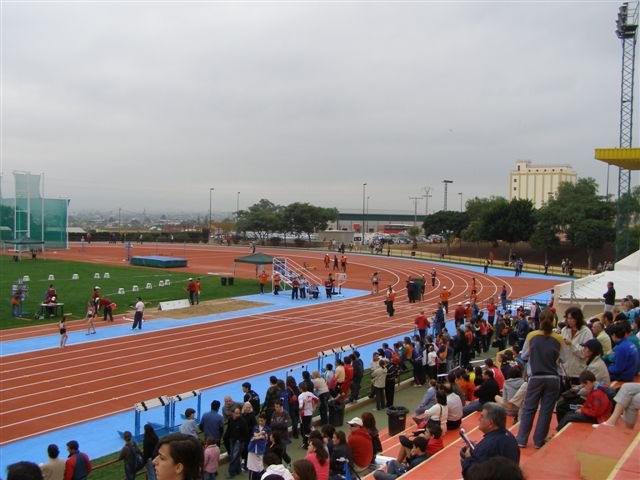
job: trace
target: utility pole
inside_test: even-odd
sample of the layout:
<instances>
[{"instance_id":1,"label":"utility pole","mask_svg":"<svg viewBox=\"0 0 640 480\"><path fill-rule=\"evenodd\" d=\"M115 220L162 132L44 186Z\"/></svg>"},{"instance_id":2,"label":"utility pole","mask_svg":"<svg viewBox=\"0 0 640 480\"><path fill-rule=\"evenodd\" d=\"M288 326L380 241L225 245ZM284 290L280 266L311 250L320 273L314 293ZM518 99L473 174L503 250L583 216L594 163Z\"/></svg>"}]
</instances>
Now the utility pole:
<instances>
[{"instance_id":1,"label":"utility pole","mask_svg":"<svg viewBox=\"0 0 640 480\"><path fill-rule=\"evenodd\" d=\"M423 197L421 196L410 196L409 199L414 201L414 227L417 226L417 202Z\"/></svg>"},{"instance_id":2,"label":"utility pole","mask_svg":"<svg viewBox=\"0 0 640 480\"><path fill-rule=\"evenodd\" d=\"M425 217L428 216L428 208L429 198L433 196L430 193L432 189L430 189L432 188L427 186L425 187L424 188L425 194L424 196L426 201L425 204Z\"/></svg>"}]
</instances>

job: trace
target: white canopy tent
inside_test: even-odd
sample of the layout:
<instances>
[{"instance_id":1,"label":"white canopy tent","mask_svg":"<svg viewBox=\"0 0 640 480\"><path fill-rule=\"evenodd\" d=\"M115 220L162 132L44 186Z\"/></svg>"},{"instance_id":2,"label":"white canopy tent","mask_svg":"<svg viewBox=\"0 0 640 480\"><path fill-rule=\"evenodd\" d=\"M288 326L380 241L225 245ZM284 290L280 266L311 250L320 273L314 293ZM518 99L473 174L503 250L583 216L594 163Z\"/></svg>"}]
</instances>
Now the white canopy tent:
<instances>
[{"instance_id":1,"label":"white canopy tent","mask_svg":"<svg viewBox=\"0 0 640 480\"><path fill-rule=\"evenodd\" d=\"M621 299L630 294L635 298L640 297L640 250L616 263L614 271L608 271L557 285L554 290L554 302L560 314L566 308L572 305L578 305L588 317L602 312L604 305L603 295L607 288L607 282L613 282L617 300Z\"/></svg>"}]
</instances>

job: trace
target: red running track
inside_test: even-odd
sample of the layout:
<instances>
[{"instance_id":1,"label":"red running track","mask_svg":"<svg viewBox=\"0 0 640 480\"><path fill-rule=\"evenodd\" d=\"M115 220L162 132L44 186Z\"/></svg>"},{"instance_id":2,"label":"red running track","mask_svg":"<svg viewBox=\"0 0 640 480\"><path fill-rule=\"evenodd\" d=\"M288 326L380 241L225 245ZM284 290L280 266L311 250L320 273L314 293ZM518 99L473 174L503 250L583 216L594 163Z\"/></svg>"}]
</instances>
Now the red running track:
<instances>
[{"instance_id":1,"label":"red running track","mask_svg":"<svg viewBox=\"0 0 640 480\"><path fill-rule=\"evenodd\" d=\"M432 263L365 255L349 255L347 287L369 290L369 277L375 271L380 272L381 285L393 284L398 292L396 315L390 319L384 314L383 293L354 299L333 301L284 311L247 316L231 320L123 337L97 342L69 346L66 350L52 349L3 357L0 399L0 445L61 428L130 410L137 401L172 392L201 390L301 363L315 357L318 351L349 343L360 345L381 341L412 329L414 317L424 307L430 314L437 302L439 288L446 285L452 292L450 304L458 303L469 291L472 277L476 278L481 299L498 296L503 283L510 289L510 297L530 296L553 287L553 281L495 277L437 264L438 289L427 288L425 302L414 304L407 303L404 281L408 275L430 274ZM189 258L189 272L204 274L208 272L230 272L233 268L233 259L247 253L247 248L196 247L181 249L152 246L136 246L136 255L164 254ZM93 244L83 252L77 247L57 253L56 258L122 265L122 247ZM314 265L318 276L325 276L322 260L324 251L264 251ZM21 328L0 333L0 341L50 334L51 325ZM236 276L254 278L255 268L244 266L236 269ZM82 321L70 325L71 330L85 328Z\"/></svg>"}]
</instances>

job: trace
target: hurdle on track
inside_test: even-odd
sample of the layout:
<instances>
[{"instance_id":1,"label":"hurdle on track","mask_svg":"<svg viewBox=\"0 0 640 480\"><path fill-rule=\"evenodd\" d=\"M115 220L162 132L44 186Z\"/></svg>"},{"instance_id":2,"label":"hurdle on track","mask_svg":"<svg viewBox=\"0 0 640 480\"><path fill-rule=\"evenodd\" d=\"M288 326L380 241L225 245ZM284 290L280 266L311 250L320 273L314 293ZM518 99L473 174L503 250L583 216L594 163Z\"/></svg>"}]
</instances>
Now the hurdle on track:
<instances>
[{"instance_id":1,"label":"hurdle on track","mask_svg":"<svg viewBox=\"0 0 640 480\"><path fill-rule=\"evenodd\" d=\"M174 428L178 426L175 422L176 412L176 405L181 402L195 397L197 399L196 418L198 420L200 419L201 411L201 402L202 396L200 390L195 390L187 392L181 394L175 395L171 398L170 411L171 409L171 428Z\"/></svg>"},{"instance_id":2,"label":"hurdle on track","mask_svg":"<svg viewBox=\"0 0 640 480\"><path fill-rule=\"evenodd\" d=\"M317 352L318 364L318 371L323 372L324 363L325 359L333 355L335 359L341 359L343 353L354 351L358 348L355 344L351 344L343 346L332 348L321 352Z\"/></svg>"},{"instance_id":3,"label":"hurdle on track","mask_svg":"<svg viewBox=\"0 0 640 480\"><path fill-rule=\"evenodd\" d=\"M141 435L141 431L140 427L141 423L141 414L155 408L164 407L164 428L168 430L170 427L170 411L171 399L167 396L161 396L134 404L135 418L134 434L136 438Z\"/></svg>"}]
</instances>

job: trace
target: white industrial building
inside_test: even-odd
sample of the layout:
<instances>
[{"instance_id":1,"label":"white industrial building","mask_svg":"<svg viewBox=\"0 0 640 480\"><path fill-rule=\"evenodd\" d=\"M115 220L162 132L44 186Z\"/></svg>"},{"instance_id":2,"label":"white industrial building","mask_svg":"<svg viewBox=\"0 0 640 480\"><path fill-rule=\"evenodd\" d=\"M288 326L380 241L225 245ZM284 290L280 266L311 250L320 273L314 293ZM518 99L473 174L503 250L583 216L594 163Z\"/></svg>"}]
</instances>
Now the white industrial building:
<instances>
[{"instance_id":1,"label":"white industrial building","mask_svg":"<svg viewBox=\"0 0 640 480\"><path fill-rule=\"evenodd\" d=\"M516 169L510 172L509 189L509 200L516 199L528 199L532 201L535 208L541 208L555 195L561 182L567 182L576 183L577 179L577 175L570 165L533 165L529 160L521 160L516 162Z\"/></svg>"}]
</instances>

